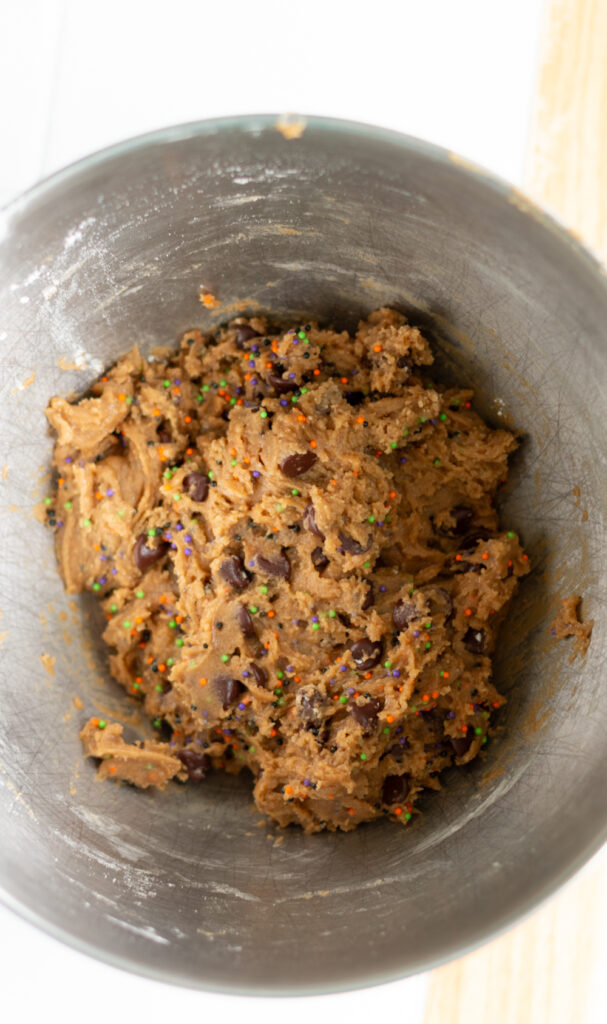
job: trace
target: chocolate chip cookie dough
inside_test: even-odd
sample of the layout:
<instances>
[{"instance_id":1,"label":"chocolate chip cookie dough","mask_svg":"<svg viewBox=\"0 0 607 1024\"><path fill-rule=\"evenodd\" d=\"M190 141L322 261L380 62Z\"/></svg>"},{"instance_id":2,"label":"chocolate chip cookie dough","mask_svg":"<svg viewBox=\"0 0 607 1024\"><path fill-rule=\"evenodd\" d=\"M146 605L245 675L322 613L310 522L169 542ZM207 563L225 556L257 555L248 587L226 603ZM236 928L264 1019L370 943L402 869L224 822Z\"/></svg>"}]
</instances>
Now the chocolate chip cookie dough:
<instances>
[{"instance_id":1,"label":"chocolate chip cookie dough","mask_svg":"<svg viewBox=\"0 0 607 1024\"><path fill-rule=\"evenodd\" d=\"M102 602L112 674L152 719L157 740L125 744L120 725L92 718L81 732L86 753L100 760L100 775L161 788L171 779L198 784L210 771L252 771L257 807L282 825L297 823L307 831L346 829L385 815L405 824L423 788L438 789L441 770L476 758L491 731L491 715L504 701L490 681L497 626L528 564L514 532L501 530L493 500L517 441L509 431L490 429L471 408L472 391L435 386L428 374L433 358L426 339L396 311L381 308L360 324L354 336L307 323L276 333L264 317L235 320L212 335L189 330L175 354L146 361L133 348L76 403L54 397L46 414L57 435L54 460L59 479L49 516L54 526L59 564L68 593L92 590Z\"/></svg>"}]
</instances>

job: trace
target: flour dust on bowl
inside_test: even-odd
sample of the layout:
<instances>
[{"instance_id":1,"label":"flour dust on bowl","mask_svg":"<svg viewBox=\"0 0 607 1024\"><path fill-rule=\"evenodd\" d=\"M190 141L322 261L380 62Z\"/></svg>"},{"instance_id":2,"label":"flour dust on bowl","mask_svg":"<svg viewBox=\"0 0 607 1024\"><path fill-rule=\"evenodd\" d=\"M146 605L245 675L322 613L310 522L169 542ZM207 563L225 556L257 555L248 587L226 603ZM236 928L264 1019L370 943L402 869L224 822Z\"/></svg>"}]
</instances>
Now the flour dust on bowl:
<instances>
[{"instance_id":1,"label":"flour dust on bowl","mask_svg":"<svg viewBox=\"0 0 607 1024\"><path fill-rule=\"evenodd\" d=\"M563 230L502 185L423 143L367 126L304 118L293 132L276 129L277 117L262 116L195 124L146 136L85 160L36 187L4 212L0 245L2 501L0 765L0 881L5 901L36 924L84 951L139 973L200 988L253 993L310 993L366 986L422 970L487 939L544 899L600 846L606 827L605 697L599 693L605 636L600 613L605 577L607 286L600 267ZM36 513L48 491L52 442L43 413L52 395L83 394L100 372L137 342L146 356L194 326L206 330L235 316L269 312L295 322L309 317L349 329L382 304L399 309L431 339L441 379L475 388L475 407L491 424L514 429L524 437L501 501L501 521L519 532L532 564L502 629L495 662L495 685L509 698L486 758L446 773L442 790L423 799L423 814L403 828L384 820L344 833L308 835L263 823L252 804L249 781L214 773L197 787L172 785L159 794L94 782L94 767L83 759L77 731L90 715L119 719L140 736L138 711L109 679L96 601L66 597L56 566L52 537ZM563 596L583 592L585 614L597 620L587 659L569 662L569 648L552 640L549 629Z\"/></svg>"}]
</instances>

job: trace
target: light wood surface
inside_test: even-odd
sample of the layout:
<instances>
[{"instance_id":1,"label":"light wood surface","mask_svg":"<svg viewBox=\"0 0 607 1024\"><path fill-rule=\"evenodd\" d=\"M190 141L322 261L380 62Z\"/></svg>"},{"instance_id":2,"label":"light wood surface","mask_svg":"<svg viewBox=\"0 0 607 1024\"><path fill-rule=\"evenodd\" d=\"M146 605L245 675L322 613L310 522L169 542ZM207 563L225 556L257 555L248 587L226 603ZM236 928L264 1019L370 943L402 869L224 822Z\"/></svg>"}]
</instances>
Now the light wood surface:
<instances>
[{"instance_id":1,"label":"light wood surface","mask_svg":"<svg viewBox=\"0 0 607 1024\"><path fill-rule=\"evenodd\" d=\"M426 1007L425 1024L552 1024L596 1024L607 1019L607 1008L602 995L607 964L607 857L604 852L541 910L508 933L471 954L432 972ZM526 178L526 193L552 210L607 262L607 0L553 0L547 7Z\"/></svg>"}]
</instances>

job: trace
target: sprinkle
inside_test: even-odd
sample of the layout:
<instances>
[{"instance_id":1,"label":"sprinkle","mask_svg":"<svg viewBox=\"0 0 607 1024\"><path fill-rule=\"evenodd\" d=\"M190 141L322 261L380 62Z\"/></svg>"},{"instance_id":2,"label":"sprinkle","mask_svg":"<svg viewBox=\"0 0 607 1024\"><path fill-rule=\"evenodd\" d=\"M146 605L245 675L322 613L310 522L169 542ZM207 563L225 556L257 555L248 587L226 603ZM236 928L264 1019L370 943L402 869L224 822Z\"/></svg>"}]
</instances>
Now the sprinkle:
<instances>
[{"instance_id":1,"label":"sprinkle","mask_svg":"<svg viewBox=\"0 0 607 1024\"><path fill-rule=\"evenodd\" d=\"M482 735L483 731L481 727L475 727L474 731L476 735Z\"/></svg>"},{"instance_id":2,"label":"sprinkle","mask_svg":"<svg viewBox=\"0 0 607 1024\"><path fill-rule=\"evenodd\" d=\"M105 720L101 719L97 721L97 727L102 730L105 729L105 728L107 724Z\"/></svg>"},{"instance_id":3,"label":"sprinkle","mask_svg":"<svg viewBox=\"0 0 607 1024\"><path fill-rule=\"evenodd\" d=\"M184 555L186 556L190 556L192 553L192 549L189 547L185 547L184 550Z\"/></svg>"},{"instance_id":4,"label":"sprinkle","mask_svg":"<svg viewBox=\"0 0 607 1024\"><path fill-rule=\"evenodd\" d=\"M265 595L268 593L268 589L267 585L261 585L260 588L259 587L261 593Z\"/></svg>"},{"instance_id":5,"label":"sprinkle","mask_svg":"<svg viewBox=\"0 0 607 1024\"><path fill-rule=\"evenodd\" d=\"M126 629L130 629L131 628L131 624L130 620L125 620L123 623L123 627Z\"/></svg>"},{"instance_id":6,"label":"sprinkle","mask_svg":"<svg viewBox=\"0 0 607 1024\"><path fill-rule=\"evenodd\" d=\"M100 589L100 583L98 582L94 582L92 585L92 589L95 591L99 591Z\"/></svg>"},{"instance_id":7,"label":"sprinkle","mask_svg":"<svg viewBox=\"0 0 607 1024\"><path fill-rule=\"evenodd\" d=\"M281 503L277 503L276 506L276 508L277 512L282 513L280 512L284 511L284 507Z\"/></svg>"},{"instance_id":8,"label":"sprinkle","mask_svg":"<svg viewBox=\"0 0 607 1024\"><path fill-rule=\"evenodd\" d=\"M310 440L310 442L309 443L311 448L315 449L317 446L317 442L314 440Z\"/></svg>"},{"instance_id":9,"label":"sprinkle","mask_svg":"<svg viewBox=\"0 0 607 1024\"><path fill-rule=\"evenodd\" d=\"M249 607L249 612L252 614L256 614L258 610L257 606L253 606L255 605Z\"/></svg>"},{"instance_id":10,"label":"sprinkle","mask_svg":"<svg viewBox=\"0 0 607 1024\"><path fill-rule=\"evenodd\" d=\"M183 647L185 642L183 638L181 637L177 637L175 641L176 645L179 647Z\"/></svg>"},{"instance_id":11,"label":"sprinkle","mask_svg":"<svg viewBox=\"0 0 607 1024\"><path fill-rule=\"evenodd\" d=\"M260 412L260 417L263 419L267 418L268 414L267 410L265 409L261 409Z\"/></svg>"},{"instance_id":12,"label":"sprinkle","mask_svg":"<svg viewBox=\"0 0 607 1024\"><path fill-rule=\"evenodd\" d=\"M221 655L221 660L223 663L227 663L229 660L229 656L228 654L225 654Z\"/></svg>"},{"instance_id":13,"label":"sprinkle","mask_svg":"<svg viewBox=\"0 0 607 1024\"><path fill-rule=\"evenodd\" d=\"M360 759L364 761L365 760L367 759L367 755L365 753L361 753L360 755Z\"/></svg>"},{"instance_id":14,"label":"sprinkle","mask_svg":"<svg viewBox=\"0 0 607 1024\"><path fill-rule=\"evenodd\" d=\"M343 703L341 704L346 704L348 701L348 697L346 694L342 694L339 698L339 702Z\"/></svg>"},{"instance_id":15,"label":"sprinkle","mask_svg":"<svg viewBox=\"0 0 607 1024\"><path fill-rule=\"evenodd\" d=\"M331 609L328 613L329 618L335 618L337 614L335 610Z\"/></svg>"}]
</instances>

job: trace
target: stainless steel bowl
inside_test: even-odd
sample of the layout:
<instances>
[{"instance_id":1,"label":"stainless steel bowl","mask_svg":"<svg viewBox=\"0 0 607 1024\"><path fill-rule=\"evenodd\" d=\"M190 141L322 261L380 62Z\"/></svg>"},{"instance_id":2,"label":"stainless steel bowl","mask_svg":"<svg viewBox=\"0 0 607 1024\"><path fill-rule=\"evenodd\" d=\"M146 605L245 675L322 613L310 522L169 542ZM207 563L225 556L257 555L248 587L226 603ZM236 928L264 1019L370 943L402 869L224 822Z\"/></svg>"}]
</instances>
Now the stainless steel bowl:
<instances>
[{"instance_id":1,"label":"stainless steel bowl","mask_svg":"<svg viewBox=\"0 0 607 1024\"><path fill-rule=\"evenodd\" d=\"M352 123L309 118L302 133L279 130L273 116L252 116L171 128L94 155L35 187L3 212L0 235L1 506L0 819L0 883L5 901L27 919L83 951L136 972L181 984L244 993L312 993L374 984L428 968L493 936L547 897L597 849L606 833L607 781L604 602L606 581L607 285L601 268L565 231L501 183L418 140ZM353 834L306 836L292 828L280 834L254 811L247 779L213 778L199 788L174 786L161 795L94 782L94 765L82 761L77 729L91 712L137 714L108 676L95 606L67 599L56 570L51 537L34 513L45 492L52 443L43 414L50 395L84 390L101 369L136 341L149 348L175 342L182 330L257 308L348 325L379 304L396 304L434 335L442 374L475 384L481 410L495 422L513 424L525 435L504 499L504 520L519 529L533 564L502 636L495 674L509 698L502 735L473 766L447 774L443 792L426 797L423 815L403 829L387 822L362 827ZM586 613L597 620L587 660L569 663L569 647L553 642L547 629L561 596L583 591ZM198 300L201 285L217 293L221 307L209 312Z\"/></svg>"}]
</instances>

